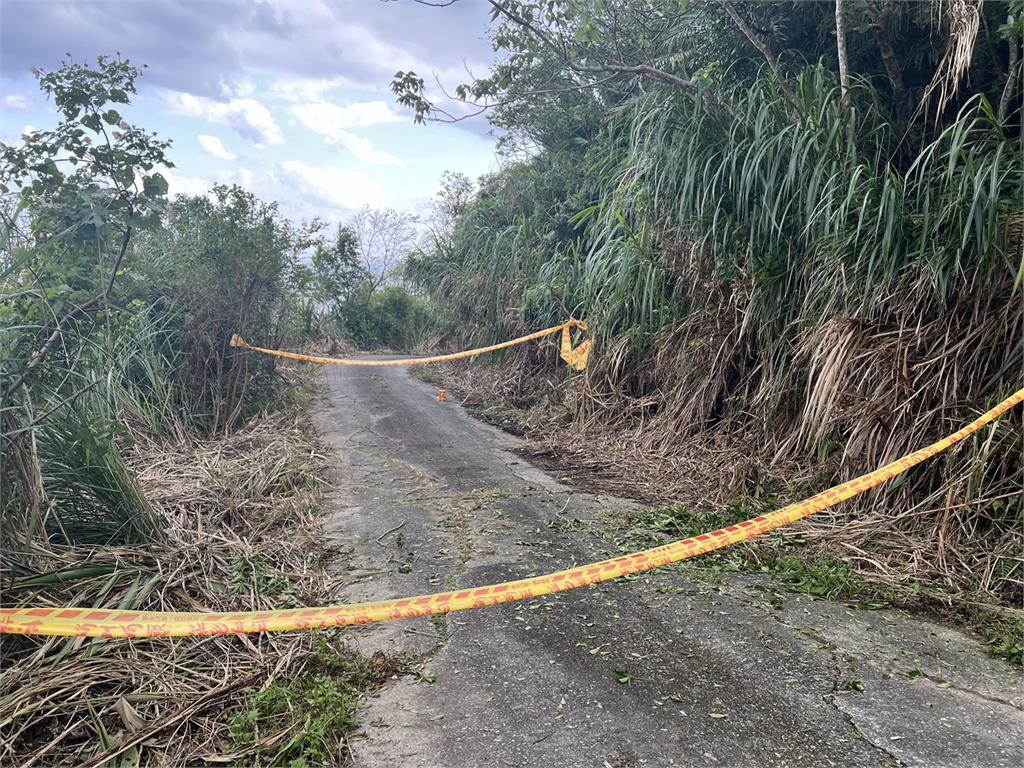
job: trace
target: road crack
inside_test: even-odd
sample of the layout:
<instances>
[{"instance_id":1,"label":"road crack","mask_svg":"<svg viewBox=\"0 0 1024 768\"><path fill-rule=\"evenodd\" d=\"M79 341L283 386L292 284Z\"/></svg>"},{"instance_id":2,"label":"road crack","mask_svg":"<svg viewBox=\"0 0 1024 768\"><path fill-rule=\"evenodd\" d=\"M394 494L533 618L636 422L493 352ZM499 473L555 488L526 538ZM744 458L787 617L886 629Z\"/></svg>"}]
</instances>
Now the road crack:
<instances>
[{"instance_id":1,"label":"road crack","mask_svg":"<svg viewBox=\"0 0 1024 768\"><path fill-rule=\"evenodd\" d=\"M955 684L950 681L943 678L923 671L920 675L938 686L968 695L993 703L1012 708L1018 711L1024 712L1024 706L1013 701L983 693L975 689L963 687Z\"/></svg>"}]
</instances>

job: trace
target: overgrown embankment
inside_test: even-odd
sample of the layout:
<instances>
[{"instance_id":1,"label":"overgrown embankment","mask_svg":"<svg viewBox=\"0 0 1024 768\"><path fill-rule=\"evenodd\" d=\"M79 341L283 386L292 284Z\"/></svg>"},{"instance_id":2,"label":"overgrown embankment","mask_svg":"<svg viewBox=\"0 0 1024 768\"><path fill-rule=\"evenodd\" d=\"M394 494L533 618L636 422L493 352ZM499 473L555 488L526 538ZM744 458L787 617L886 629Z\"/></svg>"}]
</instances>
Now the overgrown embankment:
<instances>
[{"instance_id":1,"label":"overgrown embankment","mask_svg":"<svg viewBox=\"0 0 1024 768\"><path fill-rule=\"evenodd\" d=\"M228 343L235 332L277 347L309 343L323 336L312 322L330 297L323 280L342 269L356 242L321 238L319 224L295 225L241 187L216 185L207 195L166 198L169 142L124 119L141 70L118 56L36 72L44 97L53 101L56 126L29 131L14 145L0 145L0 605L203 612L246 611L328 603L333 598L329 560L320 535L322 460L306 415L306 385L270 360L239 353ZM344 647L337 633L306 633L268 637L158 638L136 641L0 636L0 763L14 765L188 765L228 761L254 765L320 764L345 760L344 740L358 703L382 669ZM301 260L311 252L321 270L311 276Z\"/></svg>"},{"instance_id":2,"label":"overgrown embankment","mask_svg":"<svg viewBox=\"0 0 1024 768\"><path fill-rule=\"evenodd\" d=\"M77 764L190 765L227 758L252 765L319 764L344 759L344 737L354 727L357 704L380 677L369 660L346 648L338 632L305 632L272 636L159 639L144 641L4 637L0 646L0 760L6 764ZM163 542L148 546L36 545L19 563L3 560L4 605L98 607L166 611L246 611L326 604L332 599L331 552L325 550L320 499L324 461L301 407L292 411L259 417L227 437L168 440L139 436L124 456L154 514L165 522Z\"/></svg>"},{"instance_id":3,"label":"overgrown embankment","mask_svg":"<svg viewBox=\"0 0 1024 768\"><path fill-rule=\"evenodd\" d=\"M519 409L523 429L596 477L609 474L648 500L712 509L752 498L782 502L862 474L951 432L1018 388L1024 363L1024 227L1019 44L1022 31L1019 5L905 4L882 10L858 4L839 11L819 5L702 3L641 22L624 2L600 9L551 12L528 2L530 12L503 13L495 44L509 59L473 86L501 98L491 117L516 141L536 149L486 179L437 248L410 263L409 273L458 323L450 345L462 348L518 335L575 316L590 322L595 342L589 369L580 377L562 373L551 353L524 351L508 355L492 383L476 385ZM1021 412L1015 410L990 429L892 483L800 529L798 536L819 542L852 568L908 593L929 592L962 602L1021 607L1024 560L1024 461ZM989 31L965 28L954 18L953 8L982 15Z\"/></svg>"},{"instance_id":4,"label":"overgrown embankment","mask_svg":"<svg viewBox=\"0 0 1024 768\"><path fill-rule=\"evenodd\" d=\"M729 526L815 494L836 480L827 467L814 460L761 464L754 444L701 435L687 445L655 453L647 448L642 431L623 427L623 422L579 424L569 418L564 395L572 386L558 369L555 349L549 349L547 364L533 368L487 365L478 361L414 370L417 376L440 386L478 418L530 441L525 456L573 486L636 499L649 506L641 514L609 515L593 530L612 539L625 553ZM1024 662L1024 620L1012 598L980 589L981 579L958 573L960 587L922 573L913 541L901 539L903 558L855 543L867 535L884 537L889 521L857 517L857 512L841 507L770 535L681 565L690 579L717 584L725 574L750 571L771 574L778 589L857 603L871 609L895 605L945 617L956 624L966 624L985 639L989 652L1018 666Z\"/></svg>"}]
</instances>

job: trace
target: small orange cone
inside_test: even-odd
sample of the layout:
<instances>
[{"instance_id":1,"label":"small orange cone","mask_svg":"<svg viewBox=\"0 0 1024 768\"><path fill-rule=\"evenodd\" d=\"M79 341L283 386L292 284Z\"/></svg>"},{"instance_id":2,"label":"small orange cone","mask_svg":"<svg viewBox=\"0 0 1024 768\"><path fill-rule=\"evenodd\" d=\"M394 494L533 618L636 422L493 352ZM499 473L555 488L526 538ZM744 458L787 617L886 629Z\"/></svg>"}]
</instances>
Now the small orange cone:
<instances>
[{"instance_id":1,"label":"small orange cone","mask_svg":"<svg viewBox=\"0 0 1024 768\"><path fill-rule=\"evenodd\" d=\"M442 403L447 402L447 393L445 389L438 389L437 400Z\"/></svg>"}]
</instances>

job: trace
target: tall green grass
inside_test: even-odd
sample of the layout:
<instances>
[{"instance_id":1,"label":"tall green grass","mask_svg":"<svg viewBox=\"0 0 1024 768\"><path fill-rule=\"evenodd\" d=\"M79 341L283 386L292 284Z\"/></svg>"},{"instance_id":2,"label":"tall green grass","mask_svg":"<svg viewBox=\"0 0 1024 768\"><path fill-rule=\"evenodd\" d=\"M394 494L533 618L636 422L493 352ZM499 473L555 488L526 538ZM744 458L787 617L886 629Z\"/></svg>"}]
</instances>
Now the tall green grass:
<instances>
[{"instance_id":1,"label":"tall green grass","mask_svg":"<svg viewBox=\"0 0 1024 768\"><path fill-rule=\"evenodd\" d=\"M31 396L6 405L8 416L2 436L4 456L2 471L6 492L3 496L4 536L8 544L26 548L42 537L65 543L148 543L162 538L163 523L152 510L131 469L127 466L124 451L131 446L135 429L151 434L180 435L183 428L182 400L167 317L155 320L152 308L136 303L131 311L113 311L107 332L87 337L76 357L60 372L60 360L31 388ZM43 505L30 505L23 489L28 481L13 459L17 450L34 459L27 467L38 483Z\"/></svg>"},{"instance_id":2,"label":"tall green grass","mask_svg":"<svg viewBox=\"0 0 1024 768\"><path fill-rule=\"evenodd\" d=\"M821 462L835 475L850 476L885 463L951 429L1016 388L1024 365L1024 308L1021 296L1024 163L1018 134L1008 132L982 94L966 100L936 135L897 129L872 83L856 83L853 111L844 117L834 74L811 65L797 79L801 119L796 122L774 84L765 76L728 96L741 118L733 120L669 89L649 89L618 109L600 135L542 154L489 180L445 251L421 263L420 283L480 337L503 338L522 326L539 328L567 310L590 321L598 346L573 403L579 420L641 421L640 440L656 452L681 449L694 434L715 431L753 444L762 463L785 458ZM963 447L873 497L871 515L908 507L956 509L944 541L968 542L990 573L1004 567L982 557L1003 558L1020 503L1007 501L1024 480L1017 415L985 443ZM921 514L870 528L881 532L891 525L936 547ZM946 556L936 549L927 556L937 569Z\"/></svg>"}]
</instances>

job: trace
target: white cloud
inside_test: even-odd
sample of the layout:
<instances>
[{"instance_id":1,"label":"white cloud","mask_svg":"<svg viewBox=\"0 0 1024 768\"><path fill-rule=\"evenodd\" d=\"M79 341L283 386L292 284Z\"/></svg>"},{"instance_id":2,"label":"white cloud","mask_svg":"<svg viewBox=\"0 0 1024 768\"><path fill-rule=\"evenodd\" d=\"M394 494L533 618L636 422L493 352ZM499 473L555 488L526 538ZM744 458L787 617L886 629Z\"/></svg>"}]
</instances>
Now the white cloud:
<instances>
[{"instance_id":1,"label":"white cloud","mask_svg":"<svg viewBox=\"0 0 1024 768\"><path fill-rule=\"evenodd\" d=\"M19 130L10 125L10 127L4 126L0 129L0 142L7 143L13 146L22 146L30 134L34 133L37 129L32 124L26 124Z\"/></svg>"},{"instance_id":2,"label":"white cloud","mask_svg":"<svg viewBox=\"0 0 1024 768\"><path fill-rule=\"evenodd\" d=\"M270 111L257 100L250 98L235 98L223 102L182 92L171 92L168 97L171 107L176 113L188 116L201 118L213 123L225 124L233 128L241 136L257 144L284 144L283 136Z\"/></svg>"},{"instance_id":3,"label":"white cloud","mask_svg":"<svg viewBox=\"0 0 1024 768\"><path fill-rule=\"evenodd\" d=\"M379 124L399 122L405 119L393 111L387 103L382 101L357 102L344 107L326 102L320 102L298 105L291 108L292 112L305 127L322 136L328 144L341 145L358 159L368 163L387 165L405 165L402 160L384 151L375 149L369 140L354 134L345 129L359 127L367 127Z\"/></svg>"},{"instance_id":4,"label":"white cloud","mask_svg":"<svg viewBox=\"0 0 1024 768\"><path fill-rule=\"evenodd\" d=\"M223 144L219 138L211 135L199 134L197 138L203 150L214 157L226 161L233 161L237 159L237 155L226 150Z\"/></svg>"},{"instance_id":5,"label":"white cloud","mask_svg":"<svg viewBox=\"0 0 1024 768\"><path fill-rule=\"evenodd\" d=\"M231 95L244 98L252 96L256 90L254 83L248 79L244 79L234 85Z\"/></svg>"},{"instance_id":6,"label":"white cloud","mask_svg":"<svg viewBox=\"0 0 1024 768\"><path fill-rule=\"evenodd\" d=\"M245 168L240 169L227 171L220 171L216 174L219 180L228 183L234 183L246 188L250 188L254 180L254 172Z\"/></svg>"},{"instance_id":7,"label":"white cloud","mask_svg":"<svg viewBox=\"0 0 1024 768\"><path fill-rule=\"evenodd\" d=\"M206 179L199 177L180 176L175 174L170 169L163 169L161 173L168 183L168 196L171 197L181 194L193 196L205 195L209 190L211 185Z\"/></svg>"},{"instance_id":8,"label":"white cloud","mask_svg":"<svg viewBox=\"0 0 1024 768\"><path fill-rule=\"evenodd\" d=\"M307 127L326 136L334 129L346 129L368 127L379 124L402 122L406 119L395 112L386 101L357 102L344 107L328 102L322 101L298 105L291 108L294 115Z\"/></svg>"},{"instance_id":9,"label":"white cloud","mask_svg":"<svg viewBox=\"0 0 1024 768\"><path fill-rule=\"evenodd\" d=\"M384 151L375 149L369 140L348 132L338 130L336 139L332 142L328 139L328 143L337 143L341 145L361 161L374 164L384 165L405 166L404 161Z\"/></svg>"},{"instance_id":10,"label":"white cloud","mask_svg":"<svg viewBox=\"0 0 1024 768\"><path fill-rule=\"evenodd\" d=\"M349 78L341 76L330 78L278 77L269 84L268 95L272 98L288 101L317 102L322 101L324 96L327 92L341 87L354 85Z\"/></svg>"},{"instance_id":11,"label":"white cloud","mask_svg":"<svg viewBox=\"0 0 1024 768\"><path fill-rule=\"evenodd\" d=\"M29 109L31 105L31 100L23 95L12 94L4 96L4 107L7 109L22 110Z\"/></svg>"},{"instance_id":12,"label":"white cloud","mask_svg":"<svg viewBox=\"0 0 1024 768\"><path fill-rule=\"evenodd\" d=\"M320 203L336 209L355 210L365 205L379 207L385 204L384 196L378 185L368 176L361 172L335 168L312 166L297 160L290 160L280 163L280 169L284 175L284 181L295 187L303 194Z\"/></svg>"}]
</instances>

